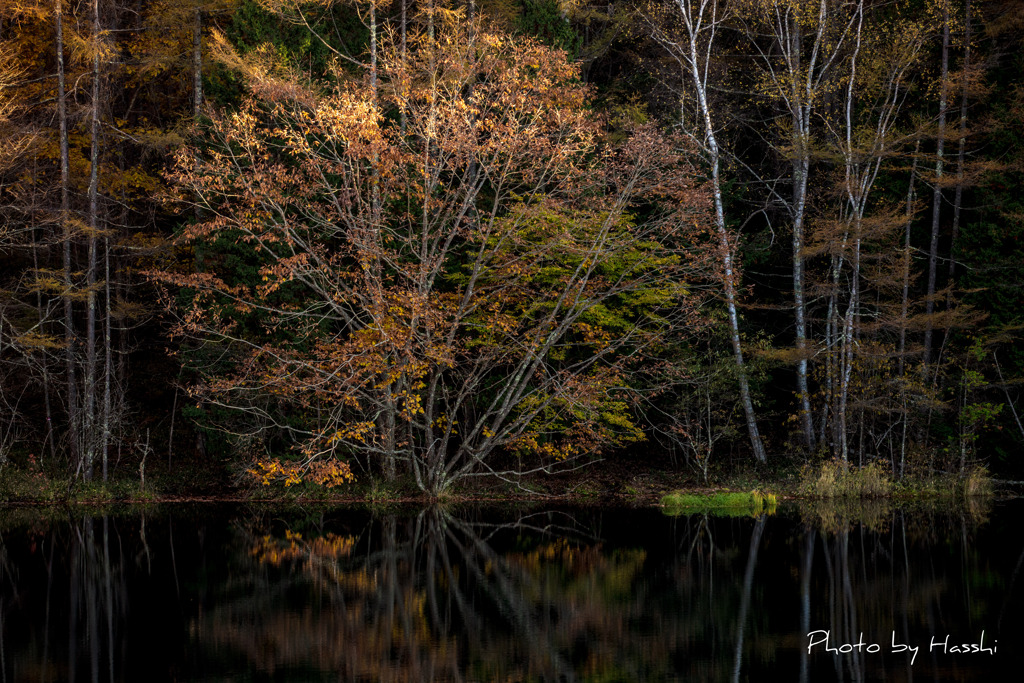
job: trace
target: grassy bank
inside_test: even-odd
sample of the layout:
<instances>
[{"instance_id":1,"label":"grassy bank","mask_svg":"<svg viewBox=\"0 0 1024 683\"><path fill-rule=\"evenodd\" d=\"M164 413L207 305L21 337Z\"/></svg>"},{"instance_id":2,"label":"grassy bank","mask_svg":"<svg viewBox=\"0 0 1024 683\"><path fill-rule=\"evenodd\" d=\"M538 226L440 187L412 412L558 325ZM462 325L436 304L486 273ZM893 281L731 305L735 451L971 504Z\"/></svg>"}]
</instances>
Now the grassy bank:
<instances>
[{"instance_id":1,"label":"grassy bank","mask_svg":"<svg viewBox=\"0 0 1024 683\"><path fill-rule=\"evenodd\" d=\"M829 460L816 465L806 465L802 468L795 492L797 496L814 499L872 498L964 498L992 496L994 488L992 479L987 469L981 466L974 466L962 474L933 474L929 476L910 476L898 481L894 480L886 467L876 461L860 468L837 460Z\"/></svg>"},{"instance_id":2,"label":"grassy bank","mask_svg":"<svg viewBox=\"0 0 1024 683\"><path fill-rule=\"evenodd\" d=\"M893 500L966 499L993 495L994 484L986 469L976 466L961 476L950 474L910 475L897 482L879 462L861 468L831 460L801 466L780 458L766 466L739 462L705 479L673 462L651 458L630 463L604 462L576 472L526 478L515 481L479 478L448 490L443 499L453 501L559 501L583 504L606 504L643 506L660 504L675 509L758 509L751 497L762 496L762 510L770 507L766 492L772 492L777 500L797 498L812 500ZM136 471L119 470L107 484L78 480L57 468L41 468L32 461L0 468L0 503L73 503L152 502L188 499L215 499L278 502L371 503L428 501L412 480L386 481L363 475L355 482L330 490L311 484L263 486L248 479L234 479L227 469L214 463L169 469L161 463L142 479Z\"/></svg>"}]
</instances>

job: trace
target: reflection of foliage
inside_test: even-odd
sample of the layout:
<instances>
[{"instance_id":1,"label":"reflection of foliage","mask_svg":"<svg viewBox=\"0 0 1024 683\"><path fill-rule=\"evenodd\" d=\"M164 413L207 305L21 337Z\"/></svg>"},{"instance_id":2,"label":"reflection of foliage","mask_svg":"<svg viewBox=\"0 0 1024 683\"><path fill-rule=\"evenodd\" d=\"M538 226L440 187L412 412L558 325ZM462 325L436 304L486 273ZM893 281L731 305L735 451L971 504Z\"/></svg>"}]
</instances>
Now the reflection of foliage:
<instances>
[{"instance_id":1,"label":"reflection of foliage","mask_svg":"<svg viewBox=\"0 0 1024 683\"><path fill-rule=\"evenodd\" d=\"M266 533L254 526L243 533L256 578L268 567L282 573L275 589L246 591L247 599L209 615L201 629L215 634L215 642L241 652L262 670L277 671L298 668L315 650L322 669L344 672L344 677L383 680L423 680L460 679L469 670L473 680L534 680L572 676L632 678L647 665L637 659L624 665L619 636L640 613L633 597L648 556L640 549L607 549L599 542L549 535L530 526L529 516L511 525L490 526L462 522L439 510L428 510L409 520L385 519L370 535L380 544L368 549L361 548L362 535L324 533L313 530ZM304 607L279 609L272 595L305 595L318 596ZM519 536L518 550L499 551L491 542L513 533Z\"/></svg>"},{"instance_id":2,"label":"reflection of foliage","mask_svg":"<svg viewBox=\"0 0 1024 683\"><path fill-rule=\"evenodd\" d=\"M166 660L179 680L525 681L530 680L724 680L737 669L748 678L797 678L796 614L840 639L895 631L906 643L994 617L1005 602L1011 610L1021 605L1012 583L1020 545L1005 542L1017 517L1002 514L983 527L968 513L942 508L852 510L819 503L806 513L811 525L773 517L725 519L699 515L667 518L652 510L541 512L509 518L471 508L455 513L436 509L370 519L363 512L270 507L253 517L226 521L221 508L216 516L176 507L172 517L56 518L38 510L9 510L0 515L0 611L9 666L22 673L37 665L45 620L66 629L71 614L72 641L89 645L70 653L54 647L51 661L62 668L65 654L75 659L80 674L98 660L106 671L108 639L116 680L139 680ZM881 657L859 659L861 680L899 680L899 668L880 671ZM185 641L179 649L161 642L157 660L146 644L161 627ZM828 680L834 673L831 657L812 658L808 680ZM928 679L930 662L919 660L914 670ZM1012 640L1004 625L1000 641Z\"/></svg>"},{"instance_id":3,"label":"reflection of foliage","mask_svg":"<svg viewBox=\"0 0 1024 683\"><path fill-rule=\"evenodd\" d=\"M874 531L883 531L890 527L892 516L892 504L890 499L848 499L828 500L817 499L801 502L799 509L805 522L826 533L834 533L840 530L846 530L857 524Z\"/></svg>"},{"instance_id":4,"label":"reflection of foliage","mask_svg":"<svg viewBox=\"0 0 1024 683\"><path fill-rule=\"evenodd\" d=\"M350 555L357 539L352 536L340 537L330 533L307 541L303 539L302 534L294 533L288 530L283 541L268 534L262 537L253 547L250 553L259 563L279 566L283 563L305 560L308 567L327 561L336 560Z\"/></svg>"},{"instance_id":5,"label":"reflection of foliage","mask_svg":"<svg viewBox=\"0 0 1024 683\"><path fill-rule=\"evenodd\" d=\"M620 603L628 599L646 558L646 551L639 549L605 551L600 544L592 545L580 545L561 537L553 542L544 544L527 553L513 554L506 557L510 566L515 566L536 577L544 577L537 585L541 593L554 597L560 595L573 601L590 602L595 595L603 597L608 605ZM578 604L579 610L585 610L585 604Z\"/></svg>"},{"instance_id":6,"label":"reflection of foliage","mask_svg":"<svg viewBox=\"0 0 1024 683\"><path fill-rule=\"evenodd\" d=\"M926 542L963 533L974 533L987 522L992 511L992 498L974 497L959 499L926 499L896 507L890 498L864 499L854 498L797 500L797 508L804 523L826 534L862 527L876 533L889 533L897 517L902 520L903 530L909 540L916 543Z\"/></svg>"},{"instance_id":7,"label":"reflection of foliage","mask_svg":"<svg viewBox=\"0 0 1024 683\"><path fill-rule=\"evenodd\" d=\"M592 536L601 523L581 524L590 511L571 517L555 513L523 514L509 523L489 523L481 512L470 522L444 510L429 509L410 516L383 516L366 524L331 530L317 514L282 529L281 514L240 527L241 551L228 594L200 616L192 629L219 652L234 652L252 669L316 680L319 675L361 680L719 680L739 664L743 672L762 671L795 660L791 621L776 616L806 591L808 618L837 634L851 623L883 632L892 628L892 590L909 568L910 584L903 589L912 633L925 627L928 610L960 615L948 602L960 575L946 571L948 553L966 551L979 529L968 517L940 512L907 514L884 507L859 513L821 503L806 514L818 517L810 529L771 517L727 519L704 515L665 518L649 512L661 524L651 532L664 543L646 543L634 533ZM973 550L963 579L982 592L1002 579Z\"/></svg>"}]
</instances>

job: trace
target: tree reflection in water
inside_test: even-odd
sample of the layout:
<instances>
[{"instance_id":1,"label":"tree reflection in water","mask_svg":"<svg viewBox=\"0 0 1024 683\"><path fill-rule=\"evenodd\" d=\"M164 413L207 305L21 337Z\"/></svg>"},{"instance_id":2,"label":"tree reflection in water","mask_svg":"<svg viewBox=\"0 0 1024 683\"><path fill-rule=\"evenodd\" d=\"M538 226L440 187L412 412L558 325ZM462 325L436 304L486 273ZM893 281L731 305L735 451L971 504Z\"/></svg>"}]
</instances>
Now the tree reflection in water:
<instances>
[{"instance_id":1,"label":"tree reflection in water","mask_svg":"<svg viewBox=\"0 0 1024 683\"><path fill-rule=\"evenodd\" d=\"M28 531L29 551L42 561L36 563L26 562L20 553L26 548L20 546L15 560L10 557L7 542L0 544L3 590L0 600L0 666L3 672L2 681L7 682L9 670L14 680L60 681L120 681L115 674L119 656L120 634L127 611L128 595L124 578L122 544L108 517L74 516L49 533L34 529ZM38 611L43 626L34 634L29 652L20 643L20 612L28 608ZM66 651L54 640L62 630L60 620L66 624ZM17 646L9 659L6 655L7 643L13 632ZM14 629L8 623L8 614L16 616ZM45 590L38 590L41 577Z\"/></svg>"},{"instance_id":2,"label":"tree reflection in water","mask_svg":"<svg viewBox=\"0 0 1024 683\"><path fill-rule=\"evenodd\" d=\"M301 667L315 657L318 668L340 672L343 679L392 680L574 680L578 675L621 667L623 676L639 675L638 662L614 662L615 648L594 647L595 639L618 637L626 631L629 619L638 617L632 590L646 556L639 548L605 552L600 542L580 532L570 516L546 513L523 516L510 523L469 522L435 506L408 518L385 517L352 536L328 534L313 537L288 529L281 535L268 535L254 525L245 529L255 584L240 597L205 615L200 628L218 645L244 652L254 667L266 671ZM491 541L500 536L511 552L497 552Z\"/></svg>"},{"instance_id":3,"label":"tree reflection in water","mask_svg":"<svg viewBox=\"0 0 1024 683\"><path fill-rule=\"evenodd\" d=\"M1020 668L1023 637L1019 580L1024 556L1016 533L1024 509L1004 508L987 520L985 510L901 511L889 507L846 509L831 507L805 510L801 517L664 517L657 510L587 509L517 513L469 507L385 511L167 507L145 515L128 512L115 516L0 510L0 681L154 681L287 680L442 681L755 680L843 681L978 680ZM926 651L931 635L976 640L983 627L989 643L999 638L1001 658L959 658ZM807 652L807 632L827 628L834 644L864 640L885 645L883 654ZM913 666L909 654L888 653L890 639L923 646Z\"/></svg>"}]
</instances>

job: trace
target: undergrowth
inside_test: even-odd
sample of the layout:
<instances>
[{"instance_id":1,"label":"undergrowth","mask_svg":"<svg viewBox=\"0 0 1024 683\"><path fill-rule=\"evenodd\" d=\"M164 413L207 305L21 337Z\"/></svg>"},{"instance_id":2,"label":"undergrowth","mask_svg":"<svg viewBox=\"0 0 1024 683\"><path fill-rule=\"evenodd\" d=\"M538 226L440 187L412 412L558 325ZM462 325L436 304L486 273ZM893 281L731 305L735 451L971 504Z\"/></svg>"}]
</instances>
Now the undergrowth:
<instances>
[{"instance_id":1,"label":"undergrowth","mask_svg":"<svg viewBox=\"0 0 1024 683\"><path fill-rule=\"evenodd\" d=\"M877 461L858 468L833 458L816 466L807 465L803 468L797 488L799 495L811 498L877 498L890 496L893 491L893 482L886 469Z\"/></svg>"}]
</instances>

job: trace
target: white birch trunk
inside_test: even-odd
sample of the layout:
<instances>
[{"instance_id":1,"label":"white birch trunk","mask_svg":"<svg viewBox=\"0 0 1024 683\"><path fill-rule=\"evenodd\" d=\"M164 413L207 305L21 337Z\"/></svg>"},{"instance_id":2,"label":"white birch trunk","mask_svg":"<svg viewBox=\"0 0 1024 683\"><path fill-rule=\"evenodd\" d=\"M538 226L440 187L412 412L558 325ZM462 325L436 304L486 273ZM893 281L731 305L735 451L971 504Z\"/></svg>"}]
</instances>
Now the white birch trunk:
<instances>
[{"instance_id":1,"label":"white birch trunk","mask_svg":"<svg viewBox=\"0 0 1024 683\"><path fill-rule=\"evenodd\" d=\"M725 296L730 326L730 338L736 367L741 400L750 441L755 459L761 462L766 462L766 455L757 424L741 342L736 301L736 278L733 249L727 229L721 190L720 167L720 151L715 134L707 93L707 82L711 48L720 19L717 0L701 0L698 8L689 0L678 0L688 39L688 51L684 58L693 83L703 128L704 146L711 171L715 210L715 221L722 261ZM703 55L698 55L698 43L703 37L704 31L708 33L706 46L702 46Z\"/></svg>"}]
</instances>

